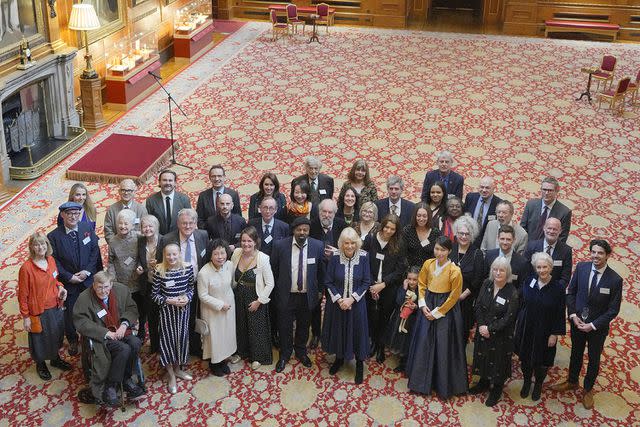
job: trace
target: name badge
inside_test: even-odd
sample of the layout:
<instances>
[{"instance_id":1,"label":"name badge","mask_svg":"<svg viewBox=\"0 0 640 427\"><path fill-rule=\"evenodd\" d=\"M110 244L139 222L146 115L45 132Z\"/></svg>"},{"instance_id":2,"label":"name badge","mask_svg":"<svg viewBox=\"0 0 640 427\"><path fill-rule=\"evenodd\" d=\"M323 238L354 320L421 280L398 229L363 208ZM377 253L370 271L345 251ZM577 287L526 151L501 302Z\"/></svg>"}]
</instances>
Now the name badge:
<instances>
[{"instance_id":1,"label":"name badge","mask_svg":"<svg viewBox=\"0 0 640 427\"><path fill-rule=\"evenodd\" d=\"M424 247L425 247L430 244L430 243L429 239L425 239L427 240L421 241L421 246Z\"/></svg>"},{"instance_id":2,"label":"name badge","mask_svg":"<svg viewBox=\"0 0 640 427\"><path fill-rule=\"evenodd\" d=\"M166 282L165 281L165 286L168 287L173 287L175 285L175 281L174 280L170 280Z\"/></svg>"},{"instance_id":3,"label":"name badge","mask_svg":"<svg viewBox=\"0 0 640 427\"><path fill-rule=\"evenodd\" d=\"M602 294L604 294L609 295L610 293L610 288L599 288L599 292Z\"/></svg>"},{"instance_id":4,"label":"name badge","mask_svg":"<svg viewBox=\"0 0 640 427\"><path fill-rule=\"evenodd\" d=\"M84 245L87 245L91 240L90 236L88 236L84 238L83 241L82 241Z\"/></svg>"},{"instance_id":5,"label":"name badge","mask_svg":"<svg viewBox=\"0 0 640 427\"><path fill-rule=\"evenodd\" d=\"M200 252L200 256L203 257L206 255L206 249L204 249Z\"/></svg>"},{"instance_id":6,"label":"name badge","mask_svg":"<svg viewBox=\"0 0 640 427\"><path fill-rule=\"evenodd\" d=\"M447 198L450 199L454 197L458 197L454 194L448 194Z\"/></svg>"},{"instance_id":7,"label":"name badge","mask_svg":"<svg viewBox=\"0 0 640 427\"><path fill-rule=\"evenodd\" d=\"M494 220L496 219L496 215L488 215L487 217L488 221Z\"/></svg>"},{"instance_id":8,"label":"name badge","mask_svg":"<svg viewBox=\"0 0 640 427\"><path fill-rule=\"evenodd\" d=\"M265 244L269 244L273 239L272 235L268 235L264 240L264 242Z\"/></svg>"},{"instance_id":9,"label":"name badge","mask_svg":"<svg viewBox=\"0 0 640 427\"><path fill-rule=\"evenodd\" d=\"M518 280L518 275L514 274L512 274L511 277L511 281L515 281Z\"/></svg>"},{"instance_id":10,"label":"name badge","mask_svg":"<svg viewBox=\"0 0 640 427\"><path fill-rule=\"evenodd\" d=\"M104 309L103 309L98 312L97 311L97 315L100 319L103 318L105 315L106 317L107 311Z\"/></svg>"},{"instance_id":11,"label":"name badge","mask_svg":"<svg viewBox=\"0 0 640 427\"><path fill-rule=\"evenodd\" d=\"M127 257L129 258L125 259L124 264L128 266L129 265L133 262L133 258L131 257Z\"/></svg>"},{"instance_id":12,"label":"name badge","mask_svg":"<svg viewBox=\"0 0 640 427\"><path fill-rule=\"evenodd\" d=\"M496 298L496 302L501 305L504 305L506 301L505 299L499 296Z\"/></svg>"},{"instance_id":13,"label":"name badge","mask_svg":"<svg viewBox=\"0 0 640 427\"><path fill-rule=\"evenodd\" d=\"M553 266L556 267L562 267L562 260L554 260L553 262Z\"/></svg>"},{"instance_id":14,"label":"name badge","mask_svg":"<svg viewBox=\"0 0 640 427\"><path fill-rule=\"evenodd\" d=\"M307 259L307 263L308 265L312 264L316 264L316 259L314 258L309 258Z\"/></svg>"},{"instance_id":15,"label":"name badge","mask_svg":"<svg viewBox=\"0 0 640 427\"><path fill-rule=\"evenodd\" d=\"M326 193L328 192L324 189L319 189L319 194L324 195L328 194Z\"/></svg>"},{"instance_id":16,"label":"name badge","mask_svg":"<svg viewBox=\"0 0 640 427\"><path fill-rule=\"evenodd\" d=\"M241 234L242 233L236 233L235 236L236 239L239 239Z\"/></svg>"},{"instance_id":17,"label":"name badge","mask_svg":"<svg viewBox=\"0 0 640 427\"><path fill-rule=\"evenodd\" d=\"M376 259L383 260L385 259L385 255L380 253L377 253L376 255Z\"/></svg>"},{"instance_id":18,"label":"name badge","mask_svg":"<svg viewBox=\"0 0 640 427\"><path fill-rule=\"evenodd\" d=\"M532 279L532 280L529 286L531 287L529 288L534 288L534 285L535 287L537 281L535 280L537 279Z\"/></svg>"},{"instance_id":19,"label":"name badge","mask_svg":"<svg viewBox=\"0 0 640 427\"><path fill-rule=\"evenodd\" d=\"M58 277L58 272L57 270L52 273L54 279Z\"/></svg>"},{"instance_id":20,"label":"name badge","mask_svg":"<svg viewBox=\"0 0 640 427\"><path fill-rule=\"evenodd\" d=\"M134 220L134 224L140 224L140 218L135 218Z\"/></svg>"}]
</instances>

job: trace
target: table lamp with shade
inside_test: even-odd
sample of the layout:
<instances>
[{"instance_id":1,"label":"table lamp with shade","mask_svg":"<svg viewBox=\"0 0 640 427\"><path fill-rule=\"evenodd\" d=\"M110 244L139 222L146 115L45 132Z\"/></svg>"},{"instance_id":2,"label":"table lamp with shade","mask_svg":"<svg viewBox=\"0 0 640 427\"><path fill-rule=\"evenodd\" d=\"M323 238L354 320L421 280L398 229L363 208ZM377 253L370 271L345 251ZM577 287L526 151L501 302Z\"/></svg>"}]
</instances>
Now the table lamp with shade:
<instances>
[{"instance_id":1,"label":"table lamp with shade","mask_svg":"<svg viewBox=\"0 0 640 427\"><path fill-rule=\"evenodd\" d=\"M97 73L93 68L91 61L92 58L89 52L89 47L87 31L100 28L100 23L93 5L84 3L76 3L78 4L73 4L69 21L68 28L71 30L82 31L84 44L86 49L85 56L86 65L81 78L88 79L93 79L98 77Z\"/></svg>"}]
</instances>

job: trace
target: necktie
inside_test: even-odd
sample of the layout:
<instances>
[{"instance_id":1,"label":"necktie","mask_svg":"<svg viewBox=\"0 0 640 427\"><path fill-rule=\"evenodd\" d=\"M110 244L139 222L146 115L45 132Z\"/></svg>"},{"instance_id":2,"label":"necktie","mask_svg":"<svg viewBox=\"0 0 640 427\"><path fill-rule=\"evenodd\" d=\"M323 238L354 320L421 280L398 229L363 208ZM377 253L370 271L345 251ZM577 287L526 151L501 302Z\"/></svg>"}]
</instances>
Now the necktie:
<instances>
[{"instance_id":1,"label":"necktie","mask_svg":"<svg viewBox=\"0 0 640 427\"><path fill-rule=\"evenodd\" d=\"M270 235L270 225L268 224L266 224L264 228L264 237L266 237Z\"/></svg>"},{"instance_id":2,"label":"necktie","mask_svg":"<svg viewBox=\"0 0 640 427\"><path fill-rule=\"evenodd\" d=\"M591 282L589 291L589 295L594 291L597 286L598 275L599 273L598 271L594 269L593 272L593 276Z\"/></svg>"},{"instance_id":3,"label":"necktie","mask_svg":"<svg viewBox=\"0 0 640 427\"><path fill-rule=\"evenodd\" d=\"M552 252L553 246L549 245L548 245L546 249L546 253L550 255L552 254Z\"/></svg>"},{"instance_id":4,"label":"necktie","mask_svg":"<svg viewBox=\"0 0 640 427\"><path fill-rule=\"evenodd\" d=\"M186 242L185 257L184 261L191 264L192 262L192 258L191 243L189 239L187 239Z\"/></svg>"},{"instance_id":5,"label":"necktie","mask_svg":"<svg viewBox=\"0 0 640 427\"><path fill-rule=\"evenodd\" d=\"M214 210L217 211L218 209L218 205L220 197L222 193L219 191L217 191L214 203Z\"/></svg>"},{"instance_id":6,"label":"necktie","mask_svg":"<svg viewBox=\"0 0 640 427\"><path fill-rule=\"evenodd\" d=\"M75 245L76 244L77 244L78 239L77 236L77 231L74 230L68 233Z\"/></svg>"},{"instance_id":7,"label":"necktie","mask_svg":"<svg viewBox=\"0 0 640 427\"><path fill-rule=\"evenodd\" d=\"M312 191L316 191L317 189L317 185L316 180L313 180L311 184L312 190Z\"/></svg>"},{"instance_id":8,"label":"necktie","mask_svg":"<svg viewBox=\"0 0 640 427\"><path fill-rule=\"evenodd\" d=\"M224 236L225 240L230 241L231 235L230 237L231 231L230 218L224 220L224 226L223 224L224 232Z\"/></svg>"},{"instance_id":9,"label":"necktie","mask_svg":"<svg viewBox=\"0 0 640 427\"><path fill-rule=\"evenodd\" d=\"M483 226L484 214L485 198L481 198L481 204L478 212L477 221L479 227L481 230Z\"/></svg>"},{"instance_id":10,"label":"necktie","mask_svg":"<svg viewBox=\"0 0 640 427\"><path fill-rule=\"evenodd\" d=\"M171 215L171 200L170 196L166 196L165 200L166 218L166 228L167 232L170 229L172 213Z\"/></svg>"},{"instance_id":11,"label":"necktie","mask_svg":"<svg viewBox=\"0 0 640 427\"><path fill-rule=\"evenodd\" d=\"M397 216L397 207L395 204L391 206L391 212L392 214Z\"/></svg>"},{"instance_id":12,"label":"necktie","mask_svg":"<svg viewBox=\"0 0 640 427\"><path fill-rule=\"evenodd\" d=\"M297 289L299 292L303 290L303 273L304 263L303 250L304 246L300 247L301 246L298 246L299 250L298 264L297 285Z\"/></svg>"},{"instance_id":13,"label":"necktie","mask_svg":"<svg viewBox=\"0 0 640 427\"><path fill-rule=\"evenodd\" d=\"M537 228L536 238L541 238L544 236L543 227L544 229L544 224L546 221L548 213L548 207L545 205L542 213L539 219L538 225Z\"/></svg>"}]
</instances>

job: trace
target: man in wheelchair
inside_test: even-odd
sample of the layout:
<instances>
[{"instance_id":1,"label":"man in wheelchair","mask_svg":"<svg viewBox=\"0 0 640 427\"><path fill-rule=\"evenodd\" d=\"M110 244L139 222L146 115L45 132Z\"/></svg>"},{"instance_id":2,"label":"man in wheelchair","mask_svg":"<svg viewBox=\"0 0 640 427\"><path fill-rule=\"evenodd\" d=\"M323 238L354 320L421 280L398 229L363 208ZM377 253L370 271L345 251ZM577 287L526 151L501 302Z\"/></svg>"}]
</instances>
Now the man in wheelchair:
<instances>
[{"instance_id":1,"label":"man in wheelchair","mask_svg":"<svg viewBox=\"0 0 640 427\"><path fill-rule=\"evenodd\" d=\"M144 389L131 379L132 368L137 360L142 343L132 332L132 326L137 323L138 314L136 305L127 286L112 282L113 279L105 270L95 274L93 286L83 291L79 297L73 310L74 325L84 339L90 339L93 343L93 352L90 370L90 388L96 403L103 403L109 406L119 406L116 388L120 383L130 401L145 394Z\"/></svg>"}]
</instances>

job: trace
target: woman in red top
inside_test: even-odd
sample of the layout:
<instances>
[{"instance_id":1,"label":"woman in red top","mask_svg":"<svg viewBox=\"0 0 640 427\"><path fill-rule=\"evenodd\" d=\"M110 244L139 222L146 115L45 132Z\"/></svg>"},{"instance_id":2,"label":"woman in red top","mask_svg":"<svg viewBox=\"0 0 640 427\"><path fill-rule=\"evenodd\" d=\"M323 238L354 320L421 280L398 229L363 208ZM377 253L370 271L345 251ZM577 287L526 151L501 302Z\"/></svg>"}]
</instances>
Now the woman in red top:
<instances>
[{"instance_id":1,"label":"woman in red top","mask_svg":"<svg viewBox=\"0 0 640 427\"><path fill-rule=\"evenodd\" d=\"M31 355L36 364L38 374L42 380L51 380L51 375L44 361L49 360L51 365L65 371L70 370L72 366L60 358L58 350L62 347L64 332L64 318L62 308L62 303L66 298L67 292L63 286L57 279L58 273L55 261L52 256L52 247L46 236L41 233L34 233L29 240L29 248L30 258L20 267L18 282L18 301L25 329L29 334L29 347Z\"/></svg>"}]
</instances>

